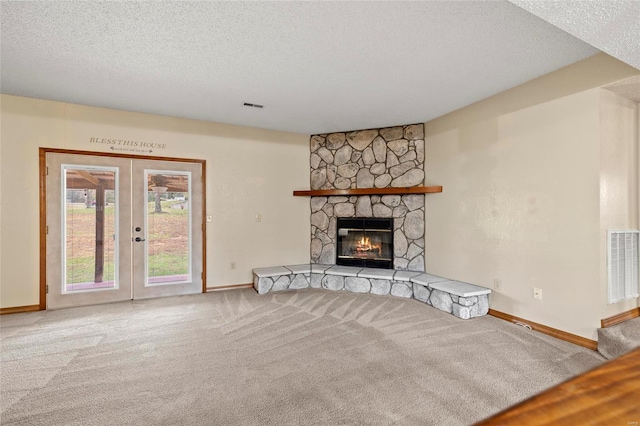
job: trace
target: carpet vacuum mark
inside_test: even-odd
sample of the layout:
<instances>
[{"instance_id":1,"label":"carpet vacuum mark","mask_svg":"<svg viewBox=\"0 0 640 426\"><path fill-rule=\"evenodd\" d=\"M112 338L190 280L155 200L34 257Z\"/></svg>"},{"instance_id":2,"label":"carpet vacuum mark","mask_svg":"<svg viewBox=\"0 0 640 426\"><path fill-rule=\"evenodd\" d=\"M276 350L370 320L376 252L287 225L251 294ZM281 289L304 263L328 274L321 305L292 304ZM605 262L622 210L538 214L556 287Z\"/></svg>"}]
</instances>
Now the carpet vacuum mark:
<instances>
[{"instance_id":1,"label":"carpet vacuum mark","mask_svg":"<svg viewBox=\"0 0 640 426\"><path fill-rule=\"evenodd\" d=\"M1 324L1 424L6 425L127 425L131 424L252 425L467 425L480 420L605 361L597 353L487 316L465 321L414 300L311 289L259 296L251 289L3 316Z\"/></svg>"}]
</instances>

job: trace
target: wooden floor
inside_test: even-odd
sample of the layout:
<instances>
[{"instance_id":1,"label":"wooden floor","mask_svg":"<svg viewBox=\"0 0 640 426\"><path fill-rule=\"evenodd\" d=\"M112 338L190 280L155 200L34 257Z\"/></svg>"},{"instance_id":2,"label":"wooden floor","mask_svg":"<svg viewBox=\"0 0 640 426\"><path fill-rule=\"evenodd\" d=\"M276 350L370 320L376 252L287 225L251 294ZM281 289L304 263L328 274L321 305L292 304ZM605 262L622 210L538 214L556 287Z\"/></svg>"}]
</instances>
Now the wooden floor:
<instances>
[{"instance_id":1,"label":"wooden floor","mask_svg":"<svg viewBox=\"0 0 640 426\"><path fill-rule=\"evenodd\" d=\"M476 425L573 425L607 425L640 426L640 348L606 363L588 372L567 381L506 410Z\"/></svg>"}]
</instances>

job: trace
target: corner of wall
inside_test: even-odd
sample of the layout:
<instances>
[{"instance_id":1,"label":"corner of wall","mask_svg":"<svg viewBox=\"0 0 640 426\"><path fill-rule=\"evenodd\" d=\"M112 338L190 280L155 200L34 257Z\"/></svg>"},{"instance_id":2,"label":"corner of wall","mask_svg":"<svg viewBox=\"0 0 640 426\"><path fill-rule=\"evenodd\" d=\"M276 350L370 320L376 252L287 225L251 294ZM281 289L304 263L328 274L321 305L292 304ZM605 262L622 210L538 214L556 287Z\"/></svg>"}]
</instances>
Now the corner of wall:
<instances>
[{"instance_id":1,"label":"corner of wall","mask_svg":"<svg viewBox=\"0 0 640 426\"><path fill-rule=\"evenodd\" d=\"M502 290L492 293L491 308L593 340L601 318L601 292L600 163L600 86L634 75L639 72L605 55L595 56L426 123L425 128L425 179L443 186L443 194L426 199L426 270L432 273L492 288L495 277L502 281ZM544 296L541 301L532 299L532 287L542 288Z\"/></svg>"},{"instance_id":2,"label":"corner of wall","mask_svg":"<svg viewBox=\"0 0 640 426\"><path fill-rule=\"evenodd\" d=\"M600 195L600 276L598 312L601 320L640 306L640 298L624 300L613 304L608 304L608 251L607 230L637 230L640 226L640 144L639 140L640 110L638 103L605 89L600 89L599 94Z\"/></svg>"}]
</instances>

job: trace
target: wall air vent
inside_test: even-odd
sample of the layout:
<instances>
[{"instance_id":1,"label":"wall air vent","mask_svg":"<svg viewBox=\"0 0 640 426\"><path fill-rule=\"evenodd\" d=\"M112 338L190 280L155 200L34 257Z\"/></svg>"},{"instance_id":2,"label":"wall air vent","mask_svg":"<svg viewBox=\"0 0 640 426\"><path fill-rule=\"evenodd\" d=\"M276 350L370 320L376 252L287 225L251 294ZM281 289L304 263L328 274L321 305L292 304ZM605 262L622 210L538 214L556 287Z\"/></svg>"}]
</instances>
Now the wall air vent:
<instances>
[{"instance_id":1,"label":"wall air vent","mask_svg":"<svg viewBox=\"0 0 640 426\"><path fill-rule=\"evenodd\" d=\"M264 106L262 105L250 103L248 103L246 102L242 104L245 106L257 108L263 108Z\"/></svg>"},{"instance_id":2,"label":"wall air vent","mask_svg":"<svg viewBox=\"0 0 640 426\"><path fill-rule=\"evenodd\" d=\"M639 247L640 249L640 231L608 231L608 303L611 304L627 299L638 297L640 294L640 280L639 276L640 262Z\"/></svg>"}]
</instances>

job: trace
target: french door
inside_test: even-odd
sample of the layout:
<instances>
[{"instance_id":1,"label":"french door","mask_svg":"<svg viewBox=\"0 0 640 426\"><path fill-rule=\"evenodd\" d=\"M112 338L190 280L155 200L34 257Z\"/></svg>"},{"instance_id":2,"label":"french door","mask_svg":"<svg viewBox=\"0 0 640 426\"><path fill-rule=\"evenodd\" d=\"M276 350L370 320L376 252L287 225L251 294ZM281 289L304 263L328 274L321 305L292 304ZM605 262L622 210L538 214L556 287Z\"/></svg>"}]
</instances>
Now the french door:
<instances>
[{"instance_id":1,"label":"french door","mask_svg":"<svg viewBox=\"0 0 640 426\"><path fill-rule=\"evenodd\" d=\"M50 309L202 292L203 264L203 202L202 163L129 158L46 152L46 262L47 308Z\"/></svg>"}]
</instances>

